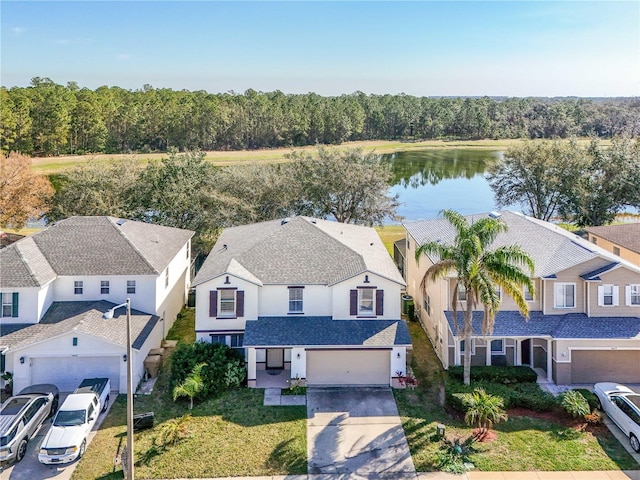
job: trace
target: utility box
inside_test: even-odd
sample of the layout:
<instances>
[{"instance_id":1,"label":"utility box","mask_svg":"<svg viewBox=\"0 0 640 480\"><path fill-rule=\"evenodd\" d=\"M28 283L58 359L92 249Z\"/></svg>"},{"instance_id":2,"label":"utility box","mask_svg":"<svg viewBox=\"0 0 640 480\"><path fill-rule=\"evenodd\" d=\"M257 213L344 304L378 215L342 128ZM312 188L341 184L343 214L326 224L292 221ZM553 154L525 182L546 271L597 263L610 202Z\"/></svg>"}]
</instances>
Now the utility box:
<instances>
[{"instance_id":1,"label":"utility box","mask_svg":"<svg viewBox=\"0 0 640 480\"><path fill-rule=\"evenodd\" d=\"M144 366L145 370L150 378L156 378L162 365L162 355L148 355L144 362Z\"/></svg>"},{"instance_id":2,"label":"utility box","mask_svg":"<svg viewBox=\"0 0 640 480\"><path fill-rule=\"evenodd\" d=\"M413 297L410 295L404 294L406 295L402 295L402 313L406 315L410 315L410 306L412 307L411 310L413 310L414 300L413 302Z\"/></svg>"}]
</instances>

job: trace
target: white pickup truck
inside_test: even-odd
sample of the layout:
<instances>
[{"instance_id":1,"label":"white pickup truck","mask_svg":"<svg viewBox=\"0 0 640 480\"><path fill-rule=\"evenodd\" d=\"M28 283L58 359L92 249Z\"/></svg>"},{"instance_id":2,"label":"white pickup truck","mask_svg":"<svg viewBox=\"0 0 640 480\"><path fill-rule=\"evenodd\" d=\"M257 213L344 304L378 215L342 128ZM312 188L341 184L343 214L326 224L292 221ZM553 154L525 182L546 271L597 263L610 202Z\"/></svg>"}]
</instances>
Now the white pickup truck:
<instances>
[{"instance_id":1,"label":"white pickup truck","mask_svg":"<svg viewBox=\"0 0 640 480\"><path fill-rule=\"evenodd\" d=\"M101 412L106 410L109 401L110 385L109 378L95 378L93 379L85 379L75 391L67 397L55 416L52 426L44 438L39 451L38 460L44 464L62 464L71 462L83 456L86 450L87 438Z\"/></svg>"}]
</instances>

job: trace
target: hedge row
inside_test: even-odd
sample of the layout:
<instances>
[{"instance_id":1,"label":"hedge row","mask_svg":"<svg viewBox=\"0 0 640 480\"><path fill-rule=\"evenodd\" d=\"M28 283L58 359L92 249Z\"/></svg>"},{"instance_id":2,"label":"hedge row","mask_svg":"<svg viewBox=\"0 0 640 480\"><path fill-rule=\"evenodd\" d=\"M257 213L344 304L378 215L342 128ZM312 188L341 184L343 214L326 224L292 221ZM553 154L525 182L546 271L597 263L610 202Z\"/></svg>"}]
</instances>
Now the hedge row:
<instances>
[{"instance_id":1,"label":"hedge row","mask_svg":"<svg viewBox=\"0 0 640 480\"><path fill-rule=\"evenodd\" d=\"M481 387L488 393L499 397L503 399L505 409L518 407L527 408L536 411L549 411L558 406L558 400L550 393L542 390L537 383L524 383L509 385L485 381L472 382L469 386L465 385L461 382L454 380L448 380L446 387L446 400L448 405L454 409L463 412L467 411L471 394L475 388Z\"/></svg>"},{"instance_id":2,"label":"hedge row","mask_svg":"<svg viewBox=\"0 0 640 480\"><path fill-rule=\"evenodd\" d=\"M527 366L471 366L471 380L475 382L481 381L502 384L535 383L537 380L537 374L534 370ZM463 381L463 366L455 366L448 369L449 377L459 381Z\"/></svg>"}]
</instances>

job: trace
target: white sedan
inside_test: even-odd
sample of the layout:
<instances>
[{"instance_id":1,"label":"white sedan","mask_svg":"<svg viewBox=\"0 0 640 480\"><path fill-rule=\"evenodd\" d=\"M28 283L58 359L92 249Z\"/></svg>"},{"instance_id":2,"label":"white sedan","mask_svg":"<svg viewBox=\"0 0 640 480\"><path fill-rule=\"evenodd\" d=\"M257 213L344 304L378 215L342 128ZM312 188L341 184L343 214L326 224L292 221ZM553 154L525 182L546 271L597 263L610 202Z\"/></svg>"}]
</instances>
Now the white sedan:
<instances>
[{"instance_id":1,"label":"white sedan","mask_svg":"<svg viewBox=\"0 0 640 480\"><path fill-rule=\"evenodd\" d=\"M609 417L624 433L629 438L630 444L634 451L640 452L640 395L624 385L613 383L598 383L594 385L594 392L598 398L602 408Z\"/></svg>"}]
</instances>

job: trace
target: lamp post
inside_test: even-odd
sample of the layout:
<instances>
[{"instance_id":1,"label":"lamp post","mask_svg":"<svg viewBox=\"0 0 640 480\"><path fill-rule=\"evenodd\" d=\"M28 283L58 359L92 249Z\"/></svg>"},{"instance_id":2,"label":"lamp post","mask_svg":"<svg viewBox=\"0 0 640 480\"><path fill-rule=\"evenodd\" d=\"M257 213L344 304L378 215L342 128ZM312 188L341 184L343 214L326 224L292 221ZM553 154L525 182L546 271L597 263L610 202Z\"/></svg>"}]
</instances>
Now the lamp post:
<instances>
[{"instance_id":1,"label":"lamp post","mask_svg":"<svg viewBox=\"0 0 640 480\"><path fill-rule=\"evenodd\" d=\"M132 379L133 375L132 368L132 358L131 323L131 313L130 300L128 297L125 303L115 306L103 314L103 319L112 319L115 310L122 307L126 307L127 331L127 350L126 354L127 368L127 435L125 477L128 480L134 480L133 436L133 388Z\"/></svg>"}]
</instances>

